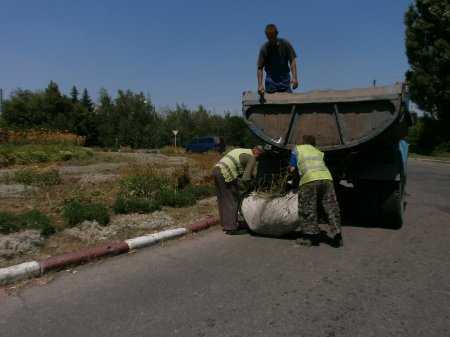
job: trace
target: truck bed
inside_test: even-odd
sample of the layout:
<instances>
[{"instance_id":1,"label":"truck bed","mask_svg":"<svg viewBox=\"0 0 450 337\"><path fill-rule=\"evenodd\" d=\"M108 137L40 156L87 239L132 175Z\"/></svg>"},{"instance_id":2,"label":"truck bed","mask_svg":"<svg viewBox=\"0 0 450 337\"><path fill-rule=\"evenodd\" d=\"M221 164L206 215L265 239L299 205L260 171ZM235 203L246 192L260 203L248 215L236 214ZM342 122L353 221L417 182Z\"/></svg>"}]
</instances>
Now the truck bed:
<instances>
[{"instance_id":1,"label":"truck bed","mask_svg":"<svg viewBox=\"0 0 450 337\"><path fill-rule=\"evenodd\" d=\"M265 94L263 99L256 93L246 91L243 95L243 114L247 124L254 134L265 142L282 149L289 149L294 145L301 143L303 135L315 135L318 147L325 151L349 149L369 141L381 135L391 134L387 130L400 125L402 121L410 118L407 109L407 97L405 87L402 83L398 83L390 86L344 90L332 90L314 91L303 93L283 93ZM398 132L402 131L396 127L391 137L399 138Z\"/></svg>"}]
</instances>

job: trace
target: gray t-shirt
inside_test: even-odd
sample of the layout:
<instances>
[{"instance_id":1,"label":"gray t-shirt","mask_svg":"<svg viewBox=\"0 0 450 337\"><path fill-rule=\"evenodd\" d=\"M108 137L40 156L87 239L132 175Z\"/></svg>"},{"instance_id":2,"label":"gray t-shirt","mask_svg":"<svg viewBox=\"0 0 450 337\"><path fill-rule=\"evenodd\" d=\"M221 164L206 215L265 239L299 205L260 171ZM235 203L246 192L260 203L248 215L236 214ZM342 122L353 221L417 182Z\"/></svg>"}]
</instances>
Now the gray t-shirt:
<instances>
[{"instance_id":1,"label":"gray t-shirt","mask_svg":"<svg viewBox=\"0 0 450 337\"><path fill-rule=\"evenodd\" d=\"M290 69L289 64L297 57L296 53L291 44L287 40L279 38L275 44L272 44L268 41L261 47L257 63L259 69L264 68L266 72L269 76L275 80L286 77L290 73Z\"/></svg>"}]
</instances>

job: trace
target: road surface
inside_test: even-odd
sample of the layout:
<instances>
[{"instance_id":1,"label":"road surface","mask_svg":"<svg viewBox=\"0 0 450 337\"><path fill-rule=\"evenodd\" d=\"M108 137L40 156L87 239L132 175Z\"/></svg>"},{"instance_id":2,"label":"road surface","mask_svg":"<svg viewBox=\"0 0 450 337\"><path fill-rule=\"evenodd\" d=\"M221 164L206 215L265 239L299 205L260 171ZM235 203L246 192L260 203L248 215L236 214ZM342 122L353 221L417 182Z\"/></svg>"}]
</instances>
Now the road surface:
<instances>
[{"instance_id":1,"label":"road surface","mask_svg":"<svg viewBox=\"0 0 450 337\"><path fill-rule=\"evenodd\" d=\"M77 268L77 274L62 272L48 285L28 287L15 295L0 298L0 335L12 337L41 336L45 337L94 336L234 336L238 337L251 336L362 336L414 336L439 337L450 336L450 165L411 161L409 169L409 198L405 226L400 230L348 226L344 227L346 246L342 249L334 249L326 245L315 248L297 247L293 241L247 236L227 237L217 228L193 237L171 242L162 247L146 249L134 254L117 257Z\"/></svg>"}]
</instances>

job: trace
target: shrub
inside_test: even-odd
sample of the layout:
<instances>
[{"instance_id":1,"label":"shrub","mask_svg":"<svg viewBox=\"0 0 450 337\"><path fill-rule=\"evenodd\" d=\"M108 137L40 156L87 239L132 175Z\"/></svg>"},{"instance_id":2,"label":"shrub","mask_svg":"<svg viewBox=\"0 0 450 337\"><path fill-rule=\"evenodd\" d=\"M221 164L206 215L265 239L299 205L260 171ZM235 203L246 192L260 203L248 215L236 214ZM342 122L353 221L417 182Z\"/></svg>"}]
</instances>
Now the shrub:
<instances>
[{"instance_id":1,"label":"shrub","mask_svg":"<svg viewBox=\"0 0 450 337\"><path fill-rule=\"evenodd\" d=\"M13 165L17 164L22 165L46 162L51 162L66 161L72 159L82 160L90 158L94 155L92 150L78 146L66 144L58 144L38 145L28 144L24 145L4 144L0 144L0 163L4 166Z\"/></svg>"},{"instance_id":2,"label":"shrub","mask_svg":"<svg viewBox=\"0 0 450 337\"><path fill-rule=\"evenodd\" d=\"M435 147L432 153L433 155L437 155L448 154L450 153L450 141L446 142L441 143Z\"/></svg>"},{"instance_id":3,"label":"shrub","mask_svg":"<svg viewBox=\"0 0 450 337\"><path fill-rule=\"evenodd\" d=\"M50 218L44 214L36 210L32 210L21 215L20 218L23 228L31 228L40 230L42 235L47 236L55 233L55 228L51 224Z\"/></svg>"},{"instance_id":4,"label":"shrub","mask_svg":"<svg viewBox=\"0 0 450 337\"><path fill-rule=\"evenodd\" d=\"M7 212L0 212L0 233L7 234L15 232L26 229L33 229L40 230L41 234L45 236L48 236L55 233L55 228L52 226L50 218L37 210L34 210L20 214L15 214Z\"/></svg>"},{"instance_id":5,"label":"shrub","mask_svg":"<svg viewBox=\"0 0 450 337\"><path fill-rule=\"evenodd\" d=\"M0 130L0 131L4 136L3 138L2 136L3 142L7 142L13 144L60 144L85 145L86 137L79 136L73 133L54 130L40 129L30 129L14 130L5 128Z\"/></svg>"},{"instance_id":6,"label":"shrub","mask_svg":"<svg viewBox=\"0 0 450 337\"><path fill-rule=\"evenodd\" d=\"M57 185L61 183L61 178L58 171L54 169L39 172L39 171L31 169L24 169L15 172L13 179L15 182L27 185L44 186L50 186Z\"/></svg>"},{"instance_id":7,"label":"shrub","mask_svg":"<svg viewBox=\"0 0 450 337\"><path fill-rule=\"evenodd\" d=\"M16 215L6 212L0 212L0 233L4 234L8 234L20 230L19 224L18 222L18 218Z\"/></svg>"},{"instance_id":8,"label":"shrub","mask_svg":"<svg viewBox=\"0 0 450 337\"><path fill-rule=\"evenodd\" d=\"M110 219L109 213L107 207L102 204L96 203L90 203L82 202L76 199L67 201L62 210L63 217L68 225L72 227L84 221L96 221L100 224L105 226L109 223Z\"/></svg>"},{"instance_id":9,"label":"shrub","mask_svg":"<svg viewBox=\"0 0 450 337\"><path fill-rule=\"evenodd\" d=\"M153 201L143 198L138 198L119 196L116 200L113 206L114 212L117 214L143 213L150 213L162 209L157 201Z\"/></svg>"}]
</instances>

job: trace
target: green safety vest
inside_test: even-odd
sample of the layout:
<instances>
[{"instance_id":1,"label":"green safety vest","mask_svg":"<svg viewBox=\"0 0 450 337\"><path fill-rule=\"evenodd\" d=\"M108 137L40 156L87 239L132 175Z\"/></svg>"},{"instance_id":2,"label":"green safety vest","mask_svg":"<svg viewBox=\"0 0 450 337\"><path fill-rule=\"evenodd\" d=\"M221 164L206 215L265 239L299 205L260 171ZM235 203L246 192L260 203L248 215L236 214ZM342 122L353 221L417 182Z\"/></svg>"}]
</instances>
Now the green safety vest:
<instances>
[{"instance_id":1,"label":"green safety vest","mask_svg":"<svg viewBox=\"0 0 450 337\"><path fill-rule=\"evenodd\" d=\"M331 175L323 160L324 153L317 149L313 146L309 145L300 145L296 147L297 157L297 164L301 177L300 182L300 186L313 181L324 180L333 180Z\"/></svg>"},{"instance_id":2,"label":"green safety vest","mask_svg":"<svg viewBox=\"0 0 450 337\"><path fill-rule=\"evenodd\" d=\"M220 168L222 174L226 182L230 182L236 179L241 176L244 172L244 168L241 163L239 158L241 154L245 154L254 155L251 149L238 148L232 150L219 161L216 166Z\"/></svg>"}]
</instances>

